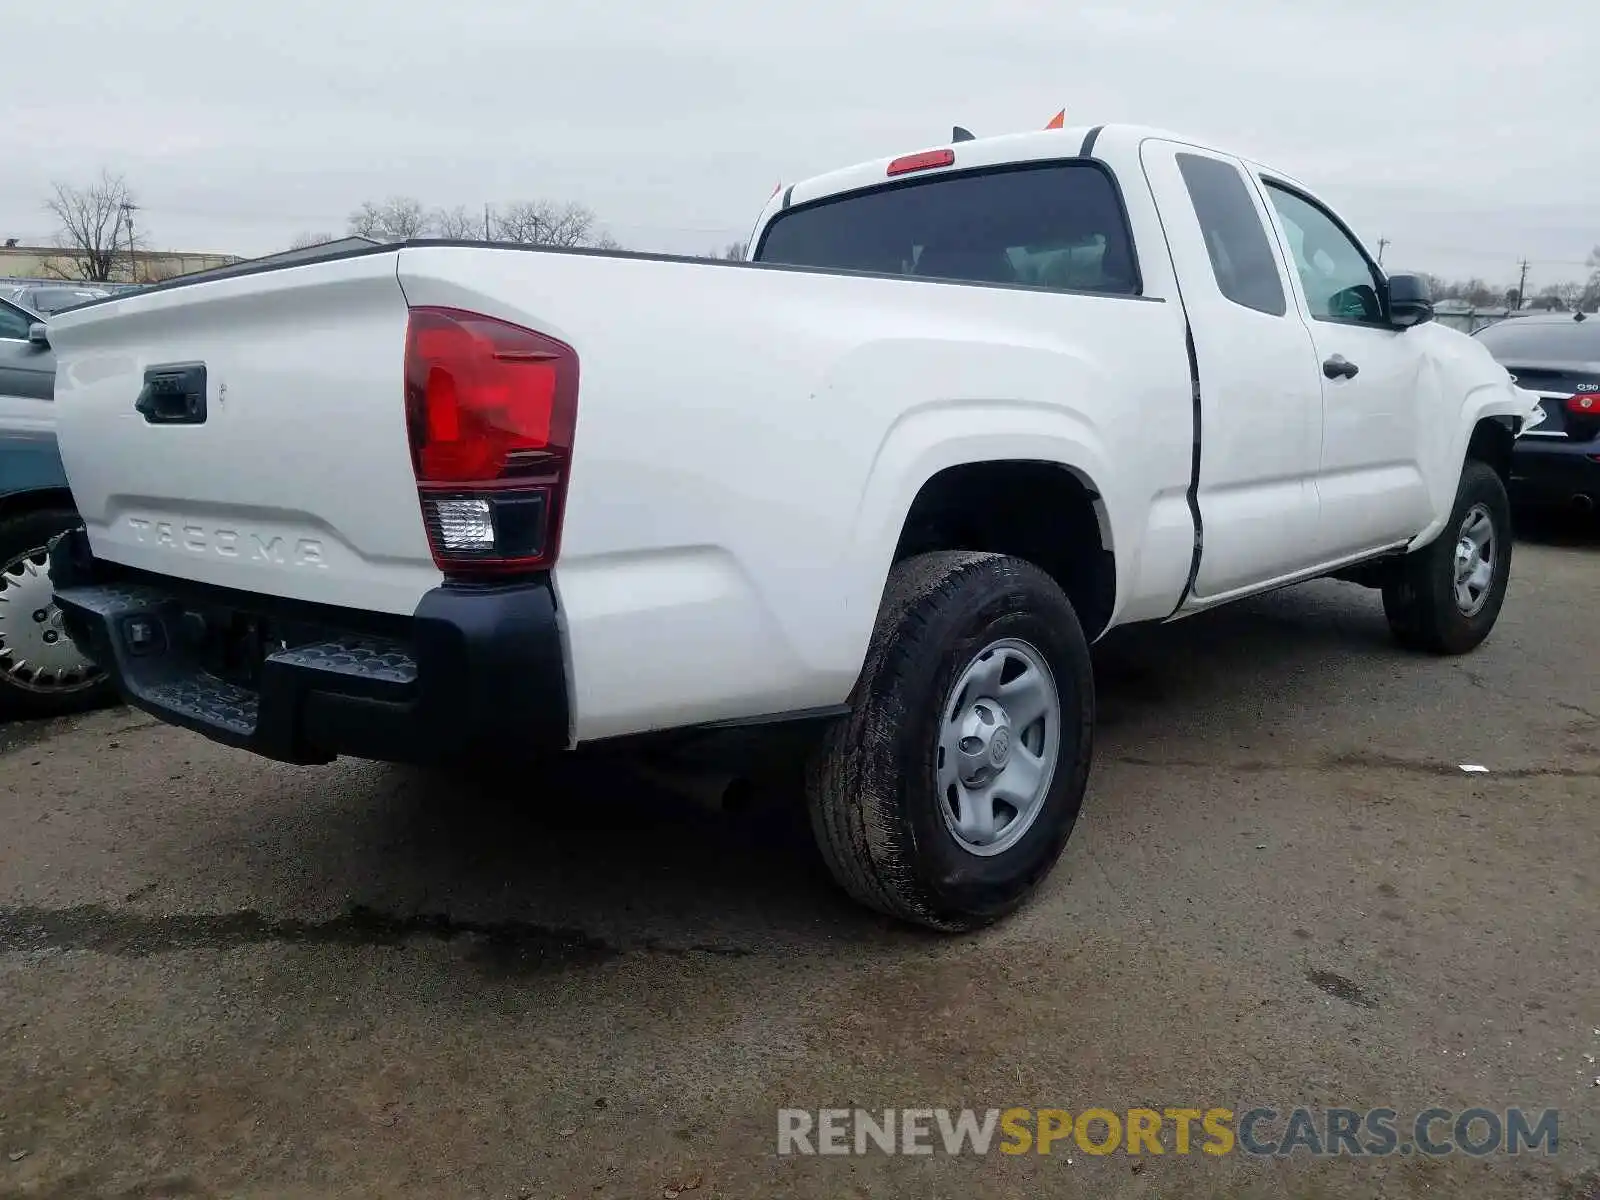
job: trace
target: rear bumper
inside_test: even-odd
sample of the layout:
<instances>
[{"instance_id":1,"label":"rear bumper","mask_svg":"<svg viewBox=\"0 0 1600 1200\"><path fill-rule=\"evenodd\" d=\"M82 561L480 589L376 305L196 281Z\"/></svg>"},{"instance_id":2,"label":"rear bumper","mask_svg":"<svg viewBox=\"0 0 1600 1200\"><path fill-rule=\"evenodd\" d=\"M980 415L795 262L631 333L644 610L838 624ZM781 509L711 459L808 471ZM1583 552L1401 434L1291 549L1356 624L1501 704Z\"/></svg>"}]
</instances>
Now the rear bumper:
<instances>
[{"instance_id":1,"label":"rear bumper","mask_svg":"<svg viewBox=\"0 0 1600 1200\"><path fill-rule=\"evenodd\" d=\"M471 756L565 748L570 740L568 693L555 597L547 576L510 586L437 588L425 594L411 618L389 618L337 608L293 603L129 571L94 559L83 529L59 537L51 547L51 575L68 634L110 674L126 701L169 723L195 730L219 742L290 763L317 763L345 755L395 762L434 763ZM235 669L217 671L218 654L225 654Z\"/></svg>"},{"instance_id":2,"label":"rear bumper","mask_svg":"<svg viewBox=\"0 0 1600 1200\"><path fill-rule=\"evenodd\" d=\"M1564 504L1579 496L1586 496L1600 503L1600 462L1589 456L1600 454L1600 442L1593 441L1577 443L1563 439L1530 437L1525 435L1517 440L1512 459L1511 495L1514 500L1537 504Z\"/></svg>"}]
</instances>

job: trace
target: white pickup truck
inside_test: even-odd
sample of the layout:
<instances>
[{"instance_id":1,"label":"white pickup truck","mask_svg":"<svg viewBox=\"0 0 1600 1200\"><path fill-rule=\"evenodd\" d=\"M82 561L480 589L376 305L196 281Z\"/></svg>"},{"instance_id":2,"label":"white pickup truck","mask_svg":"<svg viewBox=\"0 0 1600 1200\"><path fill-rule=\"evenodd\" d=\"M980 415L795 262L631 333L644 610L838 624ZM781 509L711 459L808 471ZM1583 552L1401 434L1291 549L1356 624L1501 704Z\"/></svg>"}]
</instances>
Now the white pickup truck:
<instances>
[{"instance_id":1,"label":"white pickup truck","mask_svg":"<svg viewBox=\"0 0 1600 1200\"><path fill-rule=\"evenodd\" d=\"M147 290L62 313L53 326L60 449L85 528L57 540L50 564L67 628L136 706L228 744L294 763L351 756L410 761L610 745L715 745L717 732L813 729L807 788L816 840L841 886L869 906L946 931L976 927L1015 908L1057 861L1080 809L1091 759L1095 691L1087 645L1113 627L1170 620L1301 580L1333 574L1376 587L1403 643L1432 653L1468 652L1491 631L1506 590L1512 543L1504 485L1514 439L1540 410L1481 346L1437 324L1418 278L1387 276L1336 214L1283 172L1166 133L1111 125L972 140L837 171L776 193L756 225L748 262L421 242Z\"/></svg>"}]
</instances>

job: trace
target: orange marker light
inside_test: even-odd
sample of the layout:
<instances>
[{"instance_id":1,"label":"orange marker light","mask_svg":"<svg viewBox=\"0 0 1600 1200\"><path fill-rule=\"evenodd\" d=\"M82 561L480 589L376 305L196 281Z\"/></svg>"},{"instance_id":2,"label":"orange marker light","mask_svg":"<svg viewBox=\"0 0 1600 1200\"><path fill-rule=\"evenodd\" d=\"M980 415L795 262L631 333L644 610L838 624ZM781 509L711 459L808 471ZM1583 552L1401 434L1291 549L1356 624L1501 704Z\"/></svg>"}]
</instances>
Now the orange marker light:
<instances>
[{"instance_id":1,"label":"orange marker light","mask_svg":"<svg viewBox=\"0 0 1600 1200\"><path fill-rule=\"evenodd\" d=\"M1065 111L1064 109L1053 116L1046 126L1046 130L1064 129Z\"/></svg>"}]
</instances>

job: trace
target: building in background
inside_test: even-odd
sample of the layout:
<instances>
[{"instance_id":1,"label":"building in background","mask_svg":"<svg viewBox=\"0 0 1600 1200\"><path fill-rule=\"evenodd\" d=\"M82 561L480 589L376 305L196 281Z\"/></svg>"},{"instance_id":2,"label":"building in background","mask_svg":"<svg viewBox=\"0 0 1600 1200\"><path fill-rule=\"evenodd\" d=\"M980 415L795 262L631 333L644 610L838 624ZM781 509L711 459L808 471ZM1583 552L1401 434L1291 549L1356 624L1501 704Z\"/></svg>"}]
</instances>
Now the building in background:
<instances>
[{"instance_id":1,"label":"building in background","mask_svg":"<svg viewBox=\"0 0 1600 1200\"><path fill-rule=\"evenodd\" d=\"M133 284L153 283L178 276L225 266L241 261L240 256L212 253L141 250L119 251L114 259L110 283ZM70 249L60 247L14 245L9 243L0 247L0 278L20 280L82 281L77 258Z\"/></svg>"},{"instance_id":2,"label":"building in background","mask_svg":"<svg viewBox=\"0 0 1600 1200\"><path fill-rule=\"evenodd\" d=\"M1501 321L1545 314L1549 310L1532 308L1513 309L1506 306L1475 306L1466 300L1447 299L1435 302L1435 319L1440 323L1465 333L1471 334Z\"/></svg>"}]
</instances>

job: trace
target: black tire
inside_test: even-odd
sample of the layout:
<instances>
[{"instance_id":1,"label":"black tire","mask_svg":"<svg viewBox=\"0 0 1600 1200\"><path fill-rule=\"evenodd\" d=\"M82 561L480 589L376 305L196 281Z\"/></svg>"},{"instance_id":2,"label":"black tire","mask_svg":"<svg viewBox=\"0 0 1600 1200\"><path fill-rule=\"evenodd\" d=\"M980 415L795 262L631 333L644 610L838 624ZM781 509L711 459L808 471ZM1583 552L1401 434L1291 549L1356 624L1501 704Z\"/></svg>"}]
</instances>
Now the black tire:
<instances>
[{"instance_id":1,"label":"black tire","mask_svg":"<svg viewBox=\"0 0 1600 1200\"><path fill-rule=\"evenodd\" d=\"M1471 651L1485 640L1494 627L1505 599L1511 563L1513 538L1510 504L1503 481L1488 463L1470 459L1464 465L1455 502L1447 526L1431 544L1405 557L1383 588L1384 609L1394 636L1406 648L1441 655L1460 655ZM1491 581L1481 609L1469 615L1457 604L1455 594L1455 555L1460 532L1468 514L1479 505L1487 512L1494 539Z\"/></svg>"},{"instance_id":2,"label":"black tire","mask_svg":"<svg viewBox=\"0 0 1600 1200\"><path fill-rule=\"evenodd\" d=\"M892 916L949 933L987 925L1018 908L1046 876L1061 855L1081 808L1092 756L1094 685L1088 646L1075 612L1059 586L1043 571L1022 559L983 553L938 551L898 563L891 574L850 714L828 729L808 771L807 792L813 832L825 862L838 883L856 900ZM948 828L936 779L940 716L961 673L985 647L1003 638L1018 638L1037 650L1051 670L1060 704L1059 758L1034 822L1013 846L987 858L965 850Z\"/></svg>"},{"instance_id":3,"label":"black tire","mask_svg":"<svg viewBox=\"0 0 1600 1200\"><path fill-rule=\"evenodd\" d=\"M11 718L39 718L79 711L106 703L115 693L110 681L97 669L83 679L70 678L55 686L28 677L27 667L16 666L16 658L6 642L7 622L33 620L33 611L10 613L6 588L0 588L0 716ZM0 573L11 564L10 579L19 581L27 567L18 560L25 559L35 568L42 568L46 544L56 535L82 523L72 510L51 508L24 512L0 520Z\"/></svg>"}]
</instances>

